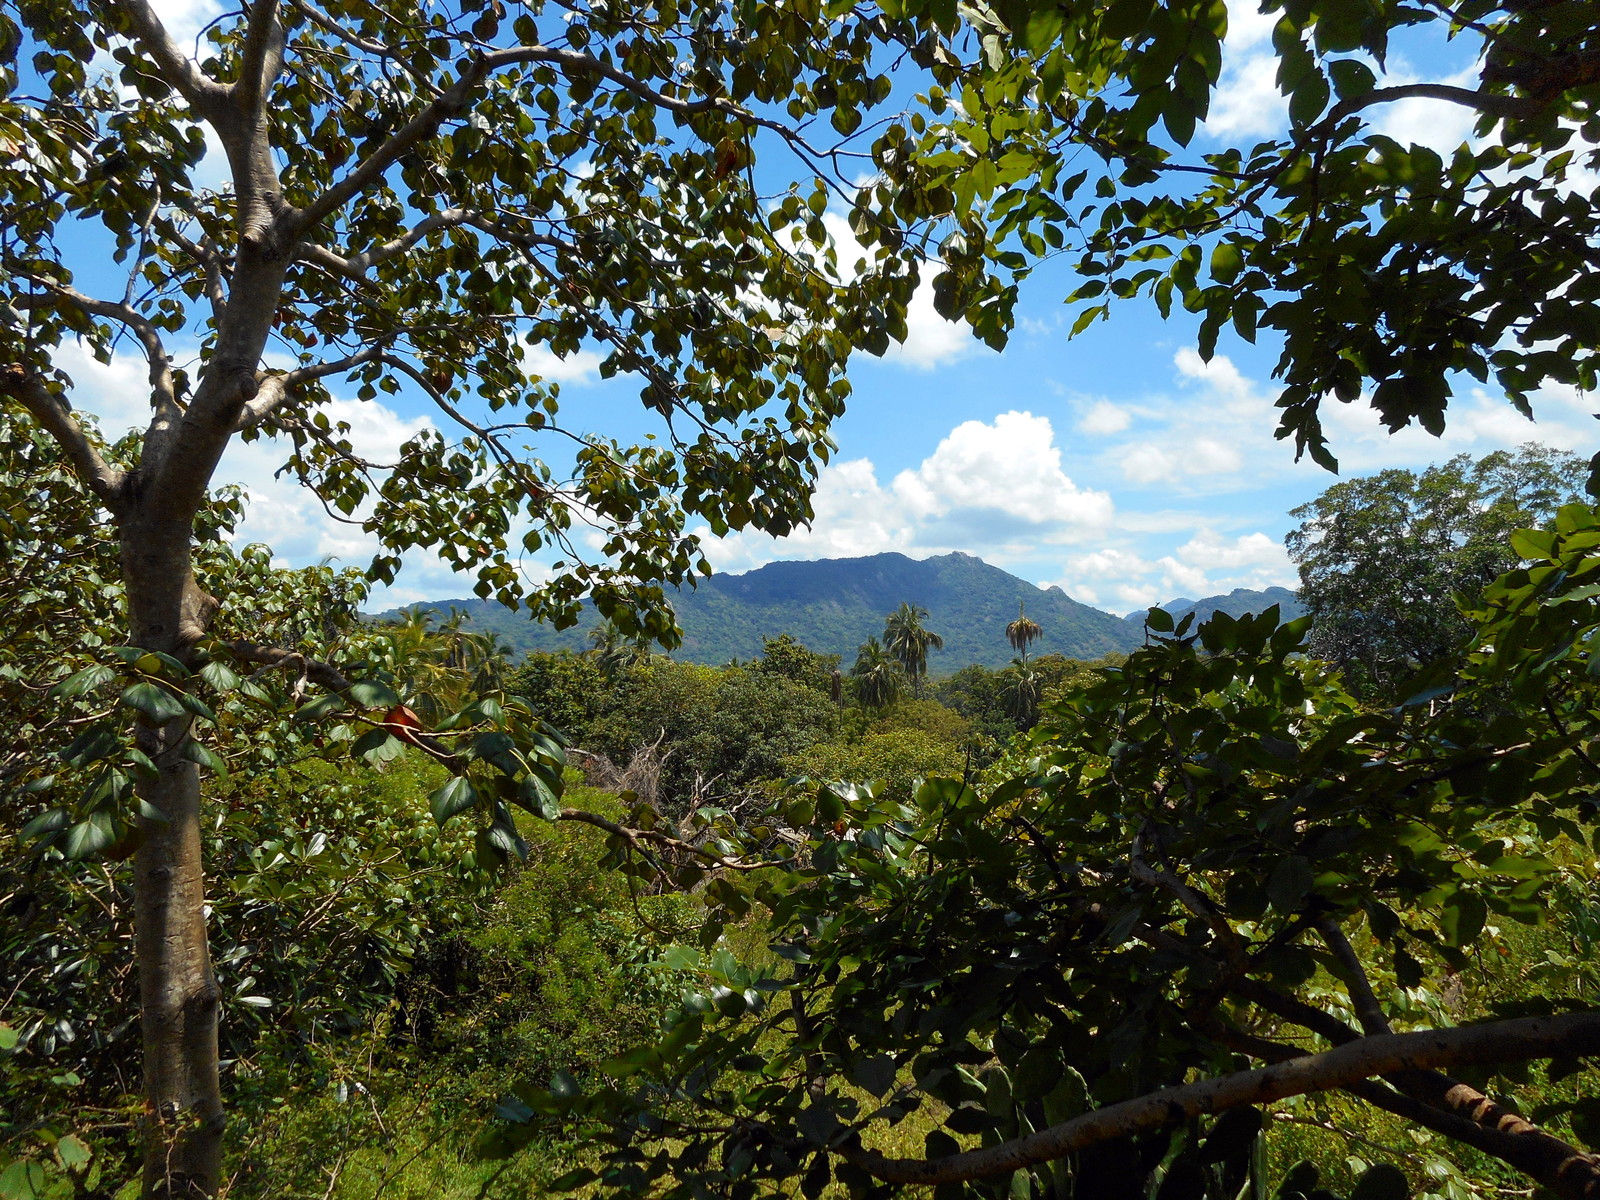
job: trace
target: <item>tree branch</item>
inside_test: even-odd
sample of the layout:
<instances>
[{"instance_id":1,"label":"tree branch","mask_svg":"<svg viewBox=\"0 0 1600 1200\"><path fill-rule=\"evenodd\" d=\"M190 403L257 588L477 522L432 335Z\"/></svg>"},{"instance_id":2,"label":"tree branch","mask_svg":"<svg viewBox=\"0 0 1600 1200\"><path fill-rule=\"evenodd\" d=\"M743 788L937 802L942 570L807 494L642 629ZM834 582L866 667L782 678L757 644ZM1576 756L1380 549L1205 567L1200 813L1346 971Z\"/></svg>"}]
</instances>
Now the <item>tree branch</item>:
<instances>
[{"instance_id":1,"label":"tree branch","mask_svg":"<svg viewBox=\"0 0 1600 1200\"><path fill-rule=\"evenodd\" d=\"M234 102L240 111L247 113L255 111L269 93L284 66L285 29L279 17L277 0L255 0L250 4L247 33L241 57L239 77L231 90Z\"/></svg>"},{"instance_id":2,"label":"tree branch","mask_svg":"<svg viewBox=\"0 0 1600 1200\"><path fill-rule=\"evenodd\" d=\"M48 389L43 380L18 363L0 367L0 394L12 397L51 435L69 459L78 475L114 515L120 515L124 507L122 491L125 480L125 474L106 463L65 400Z\"/></svg>"},{"instance_id":3,"label":"tree branch","mask_svg":"<svg viewBox=\"0 0 1600 1200\"><path fill-rule=\"evenodd\" d=\"M1387 1034L1393 1032L1386 1016L1371 987L1366 971L1335 918L1326 916L1315 925L1339 965L1339 975L1349 991L1353 1007L1365 1033L1369 1035Z\"/></svg>"},{"instance_id":4,"label":"tree branch","mask_svg":"<svg viewBox=\"0 0 1600 1200\"><path fill-rule=\"evenodd\" d=\"M1318 124L1319 128L1331 129L1345 118L1372 106L1414 98L1435 99L1467 107L1486 114L1504 118L1530 117L1545 109L1546 100L1500 95L1452 85L1420 83L1378 89L1339 101Z\"/></svg>"},{"instance_id":5,"label":"tree branch","mask_svg":"<svg viewBox=\"0 0 1600 1200\"><path fill-rule=\"evenodd\" d=\"M158 410L169 408L176 409L176 396L170 361L159 333L153 324L129 304L96 299L45 277L23 275L29 282L43 289L58 302L65 302L90 315L117 322L130 331L139 341L146 355L149 368L149 383L152 390L152 406ZM37 295L15 297L12 302L16 308L30 309L50 306L50 298Z\"/></svg>"},{"instance_id":6,"label":"tree branch","mask_svg":"<svg viewBox=\"0 0 1600 1200\"><path fill-rule=\"evenodd\" d=\"M1274 1065L1160 1090L991 1147L930 1160L894 1159L859 1147L840 1150L849 1161L888 1183L926 1185L987 1178L1061 1158L1083 1148L1206 1114L1249 1105L1268 1103L1291 1096L1343 1088L1374 1076L1453 1065L1468 1065L1542 1058L1574 1058L1600 1053L1600 1013L1587 1012L1500 1021L1465 1027L1369 1037L1316 1054L1303 1055Z\"/></svg>"},{"instance_id":7,"label":"tree branch","mask_svg":"<svg viewBox=\"0 0 1600 1200\"><path fill-rule=\"evenodd\" d=\"M257 425L280 407L299 385L352 369L363 364L384 357L387 342L378 342L343 358L296 369L285 373L266 375L258 378L255 392L241 407L232 429L236 433Z\"/></svg>"},{"instance_id":8,"label":"tree branch","mask_svg":"<svg viewBox=\"0 0 1600 1200\"><path fill-rule=\"evenodd\" d=\"M1397 1116L1501 1159L1565 1200L1596 1200L1600 1195L1600 1159L1569 1144L1498 1105L1480 1092L1434 1071L1400 1072L1386 1078L1401 1091L1370 1080L1347 1085L1341 1090ZM1223 1026L1214 1031L1225 1045L1269 1062L1287 1061L1304 1053L1300 1049ZM1438 1104L1413 1090L1417 1084L1438 1088Z\"/></svg>"},{"instance_id":9,"label":"tree branch","mask_svg":"<svg viewBox=\"0 0 1600 1200\"><path fill-rule=\"evenodd\" d=\"M783 864L762 861L750 862L728 859L714 852L655 830L626 827L589 811L569 808L563 808L559 819L587 824L604 830L636 847L642 840L697 857L717 868L740 871L753 871Z\"/></svg>"},{"instance_id":10,"label":"tree branch","mask_svg":"<svg viewBox=\"0 0 1600 1200\"><path fill-rule=\"evenodd\" d=\"M121 15L132 30L133 38L154 62L163 78L181 94L199 112L213 114L226 97L227 89L202 73L196 63L181 52L171 38L152 5L146 0L107 0L112 11Z\"/></svg>"}]
</instances>

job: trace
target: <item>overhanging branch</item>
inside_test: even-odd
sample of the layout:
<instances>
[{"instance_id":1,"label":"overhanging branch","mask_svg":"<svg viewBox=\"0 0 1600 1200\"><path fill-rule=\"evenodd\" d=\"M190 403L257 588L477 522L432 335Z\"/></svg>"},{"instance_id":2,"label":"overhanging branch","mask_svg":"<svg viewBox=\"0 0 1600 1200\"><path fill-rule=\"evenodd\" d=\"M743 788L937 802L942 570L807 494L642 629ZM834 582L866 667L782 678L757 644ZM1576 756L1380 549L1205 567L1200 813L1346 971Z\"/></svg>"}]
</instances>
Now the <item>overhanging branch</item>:
<instances>
[{"instance_id":1,"label":"overhanging branch","mask_svg":"<svg viewBox=\"0 0 1600 1200\"><path fill-rule=\"evenodd\" d=\"M1464 1027L1363 1038L1321 1053L1306 1055L1265 1067L1160 1090L991 1147L928 1160L891 1158L859 1147L839 1150L849 1161L886 1182L926 1186L988 1178L1052 1161L1087 1147L1206 1114L1356 1085L1375 1076L1445 1067L1551 1058L1569 1059L1600 1054L1600 1011L1506 1020Z\"/></svg>"}]
</instances>

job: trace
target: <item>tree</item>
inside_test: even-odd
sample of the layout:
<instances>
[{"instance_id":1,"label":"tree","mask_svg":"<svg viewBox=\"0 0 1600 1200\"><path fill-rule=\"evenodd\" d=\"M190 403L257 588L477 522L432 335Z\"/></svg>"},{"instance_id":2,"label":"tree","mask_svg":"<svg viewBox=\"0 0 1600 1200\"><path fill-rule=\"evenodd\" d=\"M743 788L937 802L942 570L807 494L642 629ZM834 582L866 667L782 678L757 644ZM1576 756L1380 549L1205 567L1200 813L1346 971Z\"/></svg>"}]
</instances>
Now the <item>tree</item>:
<instances>
[{"instance_id":1,"label":"tree","mask_svg":"<svg viewBox=\"0 0 1600 1200\"><path fill-rule=\"evenodd\" d=\"M155 657L132 687L126 753L152 765L120 803L141 808L136 895L150 1134L146 1188L152 1195L213 1192L223 1117L214 1059L218 996L207 947L200 848L202 744L194 729L209 663L292 666L291 649L212 637L219 610L242 602L198 568L193 546L219 459L236 439L281 440L286 468L381 542L372 577L392 580L404 551L422 546L477 576L477 590L569 624L585 595L628 632L671 639L672 619L658 586L704 566L686 522L784 533L809 515L809 487L847 393L842 364L856 345L880 353L898 336L936 225L984 241L976 218L952 215L946 173L931 187L915 167L856 190L857 163L895 160L944 113L907 113L880 63L958 65L955 21L761 5L735 17L713 0L676 8L386 5L257 2L209 23L188 54L147 0L44 0L0 13L0 396L51 436L109 519L126 596L126 642ZM569 357L588 344L603 350L602 374L631 374L667 437L631 447L562 423L557 384L530 373L531 350ZM151 421L128 460L107 456L75 414L60 349L75 337L102 359L127 346L147 361ZM320 404L340 385L365 400L402 389L433 404L445 430L418 433L390 465L365 462ZM985 338L1004 338L1010 293L965 254L952 254L937 275L959 285ZM518 844L505 803L462 783L436 810L462 802L485 821L484 854ZM856 226L874 233L858 262L837 263L822 216L832 196L853 200ZM356 709L386 708L393 689L310 667L306 678ZM516 558L549 547L560 561L548 583L525 588ZM230 181L218 191L196 180L208 134L220 147ZM757 190L775 160L797 165L795 185L769 201ZM572 465L526 457L524 442L572 447ZM52 513L29 514L30 542L53 541ZM808 140L823 117L844 140L819 147ZM589 558L574 522L594 527L602 556ZM477 709L453 733L502 718Z\"/></svg>"},{"instance_id":2,"label":"tree","mask_svg":"<svg viewBox=\"0 0 1600 1200\"><path fill-rule=\"evenodd\" d=\"M1028 646L1042 636L1042 629L1037 623L1026 617L1024 602L1019 600L1019 611L1017 619L1006 626L1006 636L1009 643L1022 659L1026 660Z\"/></svg>"},{"instance_id":3,"label":"tree","mask_svg":"<svg viewBox=\"0 0 1600 1200\"><path fill-rule=\"evenodd\" d=\"M928 650L943 648L943 638L927 629L923 623L929 614L925 609L907 602L901 604L886 620L883 644L887 651L900 663L911 682L915 694L920 697L923 679L926 675Z\"/></svg>"},{"instance_id":4,"label":"tree","mask_svg":"<svg viewBox=\"0 0 1600 1200\"><path fill-rule=\"evenodd\" d=\"M901 664L875 637L870 637L859 649L857 658L850 672L857 698L863 706L873 709L882 709L892 705L899 695L903 679Z\"/></svg>"},{"instance_id":5,"label":"tree","mask_svg":"<svg viewBox=\"0 0 1600 1200\"><path fill-rule=\"evenodd\" d=\"M823 654L811 650L789 634L785 633L775 637L763 637L763 657L754 664L754 669L767 673L779 675L832 696L839 672L840 656L836 654Z\"/></svg>"},{"instance_id":6,"label":"tree","mask_svg":"<svg viewBox=\"0 0 1600 1200\"><path fill-rule=\"evenodd\" d=\"M1358 691L1385 694L1423 665L1448 656L1471 632L1457 607L1458 594L1472 603L1488 583L1515 565L1520 556L1511 539L1514 531L1544 524L1581 493L1587 465L1575 456L1528 443L1515 453L1500 451L1475 461L1465 454L1420 473L1396 469L1340 483L1290 514L1302 522L1285 540L1300 573L1300 595L1313 617L1310 652L1345 669Z\"/></svg>"}]
</instances>

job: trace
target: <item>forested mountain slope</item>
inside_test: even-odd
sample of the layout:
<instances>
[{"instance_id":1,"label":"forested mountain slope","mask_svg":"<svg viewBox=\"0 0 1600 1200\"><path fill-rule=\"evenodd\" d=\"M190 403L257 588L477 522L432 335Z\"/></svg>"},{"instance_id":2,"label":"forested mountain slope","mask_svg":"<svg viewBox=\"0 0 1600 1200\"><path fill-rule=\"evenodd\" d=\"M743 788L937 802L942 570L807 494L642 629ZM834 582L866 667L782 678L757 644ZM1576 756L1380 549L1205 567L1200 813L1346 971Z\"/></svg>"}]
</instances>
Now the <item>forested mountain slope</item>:
<instances>
[{"instance_id":1,"label":"forested mountain slope","mask_svg":"<svg viewBox=\"0 0 1600 1200\"><path fill-rule=\"evenodd\" d=\"M865 638L882 633L885 616L903 601L928 609L927 626L945 639L945 648L930 655L929 670L942 675L974 663L1002 667L1012 656L1003 627L1017 616L1019 601L1043 628L1043 637L1031 650L1084 659L1133 648L1143 639L1135 625L1074 600L1057 587L1042 589L970 555L954 553L917 561L897 552L858 558L772 563L744 574L713 576L695 588L671 593L685 638L674 658L715 664L760 656L763 638L787 632L819 652L838 653L849 662ZM558 632L494 603L477 600L446 600L412 607L464 613L466 629L497 632L517 652L584 647L593 618L574 629Z\"/></svg>"}]
</instances>

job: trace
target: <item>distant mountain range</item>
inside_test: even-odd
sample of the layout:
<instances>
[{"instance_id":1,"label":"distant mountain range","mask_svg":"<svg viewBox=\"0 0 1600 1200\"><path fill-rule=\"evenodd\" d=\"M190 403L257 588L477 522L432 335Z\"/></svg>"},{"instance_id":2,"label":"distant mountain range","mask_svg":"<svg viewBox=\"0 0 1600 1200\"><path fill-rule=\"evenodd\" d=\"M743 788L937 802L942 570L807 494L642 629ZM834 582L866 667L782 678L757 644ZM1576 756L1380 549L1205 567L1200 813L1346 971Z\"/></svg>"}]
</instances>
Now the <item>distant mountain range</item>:
<instances>
[{"instance_id":1,"label":"distant mountain range","mask_svg":"<svg viewBox=\"0 0 1600 1200\"><path fill-rule=\"evenodd\" d=\"M1275 604L1279 605L1281 619L1286 621L1295 619L1305 614L1306 609L1293 590L1275 586L1264 590L1236 589L1227 595L1218 595L1195 601L1180 597L1159 606L1178 619L1191 612L1197 613L1197 623L1203 622L1218 611L1234 617L1261 612ZM1141 609L1126 615L1125 620L1141 628L1149 610Z\"/></svg>"},{"instance_id":2,"label":"distant mountain range","mask_svg":"<svg viewBox=\"0 0 1600 1200\"><path fill-rule=\"evenodd\" d=\"M998 669L1014 656L1003 632L1022 604L1044 632L1029 652L1092 659L1111 651L1130 651L1141 643L1144 611L1125 619L1078 602L1057 587L1041 588L963 552L916 560L895 552L865 557L772 563L744 574L711 576L694 587L669 592L685 637L674 658L713 665L760 657L763 638L788 633L817 652L839 654L847 668L868 636L881 636L886 616L904 601L927 609L926 627L945 638L944 648L929 655L929 673L944 676L972 663ZM461 612L465 629L497 633L517 656L529 651L583 650L596 620L592 615L574 628L560 632L488 600L452 599L409 606L406 611ZM1172 603L1192 607L1232 610L1237 597L1267 597L1252 612L1294 594L1276 587L1265 593L1237 591L1230 596Z\"/></svg>"}]
</instances>

